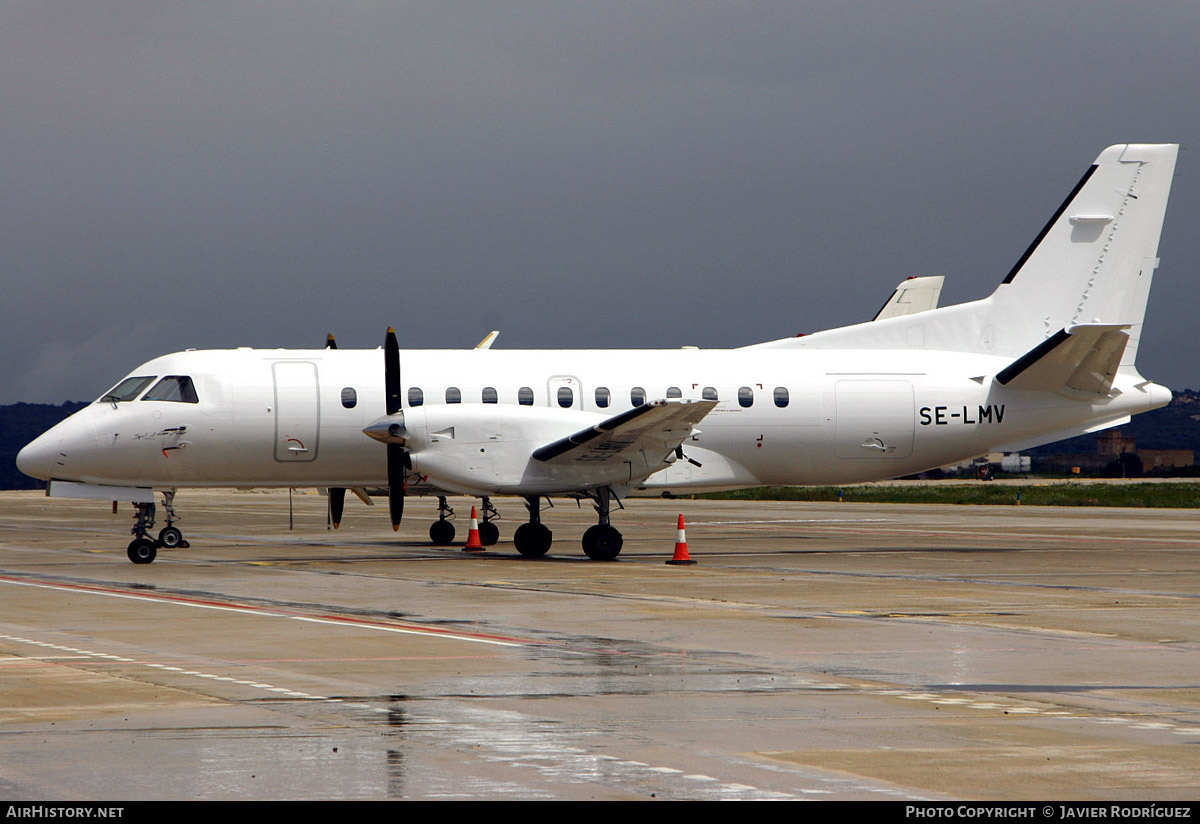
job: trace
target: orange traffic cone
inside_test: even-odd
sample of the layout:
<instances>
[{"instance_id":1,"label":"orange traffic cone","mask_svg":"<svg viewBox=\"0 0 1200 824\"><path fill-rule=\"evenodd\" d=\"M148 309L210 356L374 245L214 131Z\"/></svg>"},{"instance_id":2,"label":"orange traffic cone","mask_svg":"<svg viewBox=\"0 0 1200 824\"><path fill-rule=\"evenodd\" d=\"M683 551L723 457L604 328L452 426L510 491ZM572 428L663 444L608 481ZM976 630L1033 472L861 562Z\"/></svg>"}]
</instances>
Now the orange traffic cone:
<instances>
[{"instance_id":1,"label":"orange traffic cone","mask_svg":"<svg viewBox=\"0 0 1200 824\"><path fill-rule=\"evenodd\" d=\"M479 534L476 507L472 507L470 526L467 541L462 551L483 551L484 547L481 542Z\"/></svg>"},{"instance_id":2,"label":"orange traffic cone","mask_svg":"<svg viewBox=\"0 0 1200 824\"><path fill-rule=\"evenodd\" d=\"M677 524L677 536L673 558L664 562L669 565L691 565L697 562L689 558L685 532L683 515L679 513Z\"/></svg>"}]
</instances>

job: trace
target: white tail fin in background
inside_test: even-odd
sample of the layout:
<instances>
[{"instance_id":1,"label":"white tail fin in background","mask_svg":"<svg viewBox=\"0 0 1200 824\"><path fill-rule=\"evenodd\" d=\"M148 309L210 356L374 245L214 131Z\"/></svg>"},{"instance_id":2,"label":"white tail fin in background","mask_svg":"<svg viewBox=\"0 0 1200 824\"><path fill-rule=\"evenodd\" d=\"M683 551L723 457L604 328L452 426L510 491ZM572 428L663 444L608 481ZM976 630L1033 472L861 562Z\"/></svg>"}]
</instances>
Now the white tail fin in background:
<instances>
[{"instance_id":1,"label":"white tail fin in background","mask_svg":"<svg viewBox=\"0 0 1200 824\"><path fill-rule=\"evenodd\" d=\"M1017 358L1064 330L1085 326L1128 327L1113 334L1129 336L1120 352L1120 368L1133 368L1151 282L1158 261L1157 250L1178 151L1177 144L1119 144L1103 151L991 296L979 300L758 345L771 348L873 348L962 351ZM1105 347L1110 360L1118 342L1108 334Z\"/></svg>"},{"instance_id":2,"label":"white tail fin in background","mask_svg":"<svg viewBox=\"0 0 1200 824\"><path fill-rule=\"evenodd\" d=\"M877 321L889 318L915 314L936 308L944 280L944 276L910 277L900 283L886 302L873 319Z\"/></svg>"}]
</instances>

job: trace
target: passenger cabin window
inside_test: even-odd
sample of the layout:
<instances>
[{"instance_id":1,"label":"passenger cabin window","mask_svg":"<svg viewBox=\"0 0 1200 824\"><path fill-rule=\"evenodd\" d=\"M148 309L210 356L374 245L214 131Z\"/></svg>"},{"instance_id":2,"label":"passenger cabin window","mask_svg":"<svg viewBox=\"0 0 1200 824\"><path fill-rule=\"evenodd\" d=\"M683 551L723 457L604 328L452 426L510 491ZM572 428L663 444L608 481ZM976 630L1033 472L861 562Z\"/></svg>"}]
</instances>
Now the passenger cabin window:
<instances>
[{"instance_id":1,"label":"passenger cabin window","mask_svg":"<svg viewBox=\"0 0 1200 824\"><path fill-rule=\"evenodd\" d=\"M141 400L146 401L162 401L188 403L198 403L198 399L191 376L165 376Z\"/></svg>"},{"instance_id":2,"label":"passenger cabin window","mask_svg":"<svg viewBox=\"0 0 1200 824\"><path fill-rule=\"evenodd\" d=\"M573 404L573 390L569 387L563 386L558 388L557 397L559 405L564 408L570 408Z\"/></svg>"},{"instance_id":3,"label":"passenger cabin window","mask_svg":"<svg viewBox=\"0 0 1200 824\"><path fill-rule=\"evenodd\" d=\"M666 393L666 398L682 398L682 393L679 387L672 386L667 388Z\"/></svg>"},{"instance_id":4,"label":"passenger cabin window","mask_svg":"<svg viewBox=\"0 0 1200 824\"><path fill-rule=\"evenodd\" d=\"M461 392L459 388L455 387L447 387L445 394L445 402L448 404L456 404L461 403Z\"/></svg>"},{"instance_id":5,"label":"passenger cabin window","mask_svg":"<svg viewBox=\"0 0 1200 824\"><path fill-rule=\"evenodd\" d=\"M423 390L418 387L411 387L408 392L408 405L411 407L418 407L423 405Z\"/></svg>"},{"instance_id":6,"label":"passenger cabin window","mask_svg":"<svg viewBox=\"0 0 1200 824\"><path fill-rule=\"evenodd\" d=\"M156 376L140 376L126 378L100 398L97 402L111 403L132 401L154 380Z\"/></svg>"},{"instance_id":7,"label":"passenger cabin window","mask_svg":"<svg viewBox=\"0 0 1200 824\"><path fill-rule=\"evenodd\" d=\"M738 403L744 408L748 408L752 406L754 401L753 390L747 386L739 387L738 394Z\"/></svg>"},{"instance_id":8,"label":"passenger cabin window","mask_svg":"<svg viewBox=\"0 0 1200 824\"><path fill-rule=\"evenodd\" d=\"M528 406L534 404L534 395L533 391L530 387L524 386L518 390L518 404Z\"/></svg>"},{"instance_id":9,"label":"passenger cabin window","mask_svg":"<svg viewBox=\"0 0 1200 824\"><path fill-rule=\"evenodd\" d=\"M610 403L610 393L608 387L597 387L595 391L595 403L598 408L607 408Z\"/></svg>"},{"instance_id":10,"label":"passenger cabin window","mask_svg":"<svg viewBox=\"0 0 1200 824\"><path fill-rule=\"evenodd\" d=\"M718 401L718 394L716 388L711 386L709 387L704 387L702 391L702 398L705 400Z\"/></svg>"},{"instance_id":11,"label":"passenger cabin window","mask_svg":"<svg viewBox=\"0 0 1200 824\"><path fill-rule=\"evenodd\" d=\"M773 395L775 405L780 408L788 407L789 401L789 392L787 388L781 386L775 388Z\"/></svg>"},{"instance_id":12,"label":"passenger cabin window","mask_svg":"<svg viewBox=\"0 0 1200 824\"><path fill-rule=\"evenodd\" d=\"M630 394L630 398L631 404L635 407L643 405L646 400L646 393L644 388L640 387L632 387Z\"/></svg>"},{"instance_id":13,"label":"passenger cabin window","mask_svg":"<svg viewBox=\"0 0 1200 824\"><path fill-rule=\"evenodd\" d=\"M351 409L357 405L357 394L355 389L351 387L344 387L341 393L341 403L344 408Z\"/></svg>"},{"instance_id":14,"label":"passenger cabin window","mask_svg":"<svg viewBox=\"0 0 1200 824\"><path fill-rule=\"evenodd\" d=\"M496 404L498 400L497 390L493 387L484 387L482 391L482 402L486 404Z\"/></svg>"}]
</instances>

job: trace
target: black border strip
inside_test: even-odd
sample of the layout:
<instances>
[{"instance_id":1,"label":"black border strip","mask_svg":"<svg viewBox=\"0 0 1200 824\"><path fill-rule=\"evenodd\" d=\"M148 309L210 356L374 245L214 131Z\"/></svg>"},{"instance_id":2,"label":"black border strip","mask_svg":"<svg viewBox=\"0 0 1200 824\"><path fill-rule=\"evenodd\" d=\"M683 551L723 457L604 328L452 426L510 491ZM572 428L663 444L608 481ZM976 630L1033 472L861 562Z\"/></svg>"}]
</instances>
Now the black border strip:
<instances>
[{"instance_id":1,"label":"black border strip","mask_svg":"<svg viewBox=\"0 0 1200 824\"><path fill-rule=\"evenodd\" d=\"M1031 244L1009 272L1001 283L1007 284L1012 282L1023 266L1061 216L1067 209L1098 167L1098 165L1092 165L1083 176Z\"/></svg>"}]
</instances>

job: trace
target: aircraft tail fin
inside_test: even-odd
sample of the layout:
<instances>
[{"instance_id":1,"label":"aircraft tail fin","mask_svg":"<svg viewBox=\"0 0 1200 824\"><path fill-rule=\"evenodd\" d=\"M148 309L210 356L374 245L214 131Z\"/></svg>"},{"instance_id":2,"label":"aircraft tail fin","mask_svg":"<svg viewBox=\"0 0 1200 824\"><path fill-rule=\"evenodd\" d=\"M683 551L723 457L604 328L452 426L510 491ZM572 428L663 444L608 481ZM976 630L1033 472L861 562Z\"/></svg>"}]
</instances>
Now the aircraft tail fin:
<instances>
[{"instance_id":1,"label":"aircraft tail fin","mask_svg":"<svg viewBox=\"0 0 1200 824\"><path fill-rule=\"evenodd\" d=\"M944 280L944 276L910 277L898 284L890 297L872 320L878 321L889 318L914 314L936 308Z\"/></svg>"},{"instance_id":2,"label":"aircraft tail fin","mask_svg":"<svg viewBox=\"0 0 1200 824\"><path fill-rule=\"evenodd\" d=\"M1133 365L1153 274L1158 264L1157 251L1178 150L1178 145L1125 144L1109 147L1096 160L992 296L1000 315L1021 313L1022 338L1046 338L1058 330L1084 324L1122 324L1130 326L1120 365Z\"/></svg>"},{"instance_id":3,"label":"aircraft tail fin","mask_svg":"<svg viewBox=\"0 0 1200 824\"><path fill-rule=\"evenodd\" d=\"M1152 277L1158 263L1157 250L1178 151L1178 144L1119 144L1101 153L995 290L985 299L759 344L763 348L845 348L949 350L1018 358L1061 331L1085 327L1122 327L1127 340L1121 351L1119 367L1133 369Z\"/></svg>"}]
</instances>

